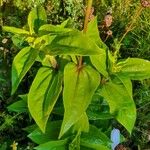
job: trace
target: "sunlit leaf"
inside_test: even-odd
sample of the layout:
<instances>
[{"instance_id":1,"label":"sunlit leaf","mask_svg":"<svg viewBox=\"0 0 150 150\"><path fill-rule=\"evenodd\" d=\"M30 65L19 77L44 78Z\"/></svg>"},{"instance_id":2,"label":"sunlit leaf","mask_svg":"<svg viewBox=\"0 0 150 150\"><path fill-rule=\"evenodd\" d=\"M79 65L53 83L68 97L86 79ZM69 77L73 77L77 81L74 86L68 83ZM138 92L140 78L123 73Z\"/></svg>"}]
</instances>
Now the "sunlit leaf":
<instances>
[{"instance_id":1,"label":"sunlit leaf","mask_svg":"<svg viewBox=\"0 0 150 150\"><path fill-rule=\"evenodd\" d=\"M37 124L44 133L45 131L47 122L50 114L57 100L62 88L62 77L61 73L51 69L52 68L47 67L43 67L41 68L40 68L31 86L28 96L28 104L29 110L32 116Z\"/></svg>"},{"instance_id":2,"label":"sunlit leaf","mask_svg":"<svg viewBox=\"0 0 150 150\"><path fill-rule=\"evenodd\" d=\"M100 95L103 96L108 103L110 107L110 113L112 113L117 120L131 133L132 130L134 126L136 118L136 109L135 104L132 97L131 92L132 94L132 85L130 79L126 78L121 78L121 81L120 78L114 77L115 78L103 85L103 86L99 91Z\"/></svg>"},{"instance_id":3,"label":"sunlit leaf","mask_svg":"<svg viewBox=\"0 0 150 150\"><path fill-rule=\"evenodd\" d=\"M13 61L12 68L12 95L15 92L18 87L19 84L27 72L31 67L35 61L38 54L38 50L34 49L30 47L26 47L22 49L15 57Z\"/></svg>"},{"instance_id":4,"label":"sunlit leaf","mask_svg":"<svg viewBox=\"0 0 150 150\"><path fill-rule=\"evenodd\" d=\"M96 56L90 56L91 61L93 65L100 73L106 77L108 76L108 74L106 68L106 52L107 46L102 41L100 38L99 32L97 24L97 17L95 17L95 18L90 21L92 22L89 22L88 27L86 34L93 40L95 41L98 46L102 49L101 54Z\"/></svg>"},{"instance_id":5,"label":"sunlit leaf","mask_svg":"<svg viewBox=\"0 0 150 150\"><path fill-rule=\"evenodd\" d=\"M44 44L45 43L42 49L51 55L73 55L71 54L79 55L83 55L85 56L103 54L103 49L99 48L93 40L91 39L86 35L81 32L75 30L73 31L61 34L58 34L52 41L51 39L49 43L46 42L48 41L47 39L55 36L53 35L45 36L45 40L42 36L42 40Z\"/></svg>"},{"instance_id":6,"label":"sunlit leaf","mask_svg":"<svg viewBox=\"0 0 150 150\"><path fill-rule=\"evenodd\" d=\"M49 34L55 34L53 35L57 34L55 35L65 33L72 31L74 29L66 28L62 28L61 26L57 26L49 24L46 24L42 26L39 28L39 33L40 35Z\"/></svg>"},{"instance_id":7,"label":"sunlit leaf","mask_svg":"<svg viewBox=\"0 0 150 150\"><path fill-rule=\"evenodd\" d=\"M46 23L47 21L47 16L45 10L42 6L38 6L34 8L33 8L29 14L28 19L28 23L30 31L30 34L33 34L38 32L39 27Z\"/></svg>"},{"instance_id":8,"label":"sunlit leaf","mask_svg":"<svg viewBox=\"0 0 150 150\"><path fill-rule=\"evenodd\" d=\"M127 60L119 62L115 68L115 72L117 73L125 76L128 77L133 80L141 80L150 78L150 61L142 59L136 58L128 58Z\"/></svg>"},{"instance_id":9,"label":"sunlit leaf","mask_svg":"<svg viewBox=\"0 0 150 150\"><path fill-rule=\"evenodd\" d=\"M76 123L77 123L82 116L85 112L88 106L89 105L93 95L98 86L100 82L100 77L98 73L91 67L86 65L79 69L74 63L70 63L65 67L64 74L64 86L63 97L65 112L60 134L59 138L60 137L65 133Z\"/></svg>"},{"instance_id":10,"label":"sunlit leaf","mask_svg":"<svg viewBox=\"0 0 150 150\"><path fill-rule=\"evenodd\" d=\"M3 26L3 30L9 32L16 34L18 34L29 35L29 32L23 29L18 28L14 27L7 26Z\"/></svg>"}]
</instances>

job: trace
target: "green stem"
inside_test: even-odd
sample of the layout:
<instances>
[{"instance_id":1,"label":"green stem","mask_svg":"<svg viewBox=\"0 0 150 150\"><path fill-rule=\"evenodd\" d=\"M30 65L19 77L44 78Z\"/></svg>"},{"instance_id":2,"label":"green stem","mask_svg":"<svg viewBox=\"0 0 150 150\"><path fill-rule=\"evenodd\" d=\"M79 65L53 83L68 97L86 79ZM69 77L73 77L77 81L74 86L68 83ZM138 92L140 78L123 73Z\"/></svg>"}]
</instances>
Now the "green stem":
<instances>
[{"instance_id":1,"label":"green stem","mask_svg":"<svg viewBox=\"0 0 150 150\"><path fill-rule=\"evenodd\" d=\"M88 0L87 3L87 7L85 17L84 24L83 33L86 34L88 26L88 24L91 12L92 4L93 0ZM79 66L77 67L81 68L82 66L83 59L82 56L79 58L79 65L78 63Z\"/></svg>"}]
</instances>

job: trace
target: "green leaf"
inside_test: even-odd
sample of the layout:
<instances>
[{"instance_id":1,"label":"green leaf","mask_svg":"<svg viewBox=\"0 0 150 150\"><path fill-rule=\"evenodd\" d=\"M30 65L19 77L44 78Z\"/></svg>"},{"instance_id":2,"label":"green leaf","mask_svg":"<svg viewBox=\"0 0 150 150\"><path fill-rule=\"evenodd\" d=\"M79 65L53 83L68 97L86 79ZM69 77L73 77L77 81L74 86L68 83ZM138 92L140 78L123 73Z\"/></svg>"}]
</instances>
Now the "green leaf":
<instances>
[{"instance_id":1,"label":"green leaf","mask_svg":"<svg viewBox=\"0 0 150 150\"><path fill-rule=\"evenodd\" d=\"M56 25L58 26L55 25L47 24L44 25L39 28L39 35L51 34L54 35L65 33L72 31L73 29L68 28L64 28L60 26Z\"/></svg>"},{"instance_id":2,"label":"green leaf","mask_svg":"<svg viewBox=\"0 0 150 150\"><path fill-rule=\"evenodd\" d=\"M80 132L78 132L75 137L74 137L72 141L69 145L69 150L80 150L80 134L81 136Z\"/></svg>"},{"instance_id":3,"label":"green leaf","mask_svg":"<svg viewBox=\"0 0 150 150\"><path fill-rule=\"evenodd\" d=\"M45 132L47 122L50 114L55 104L62 89L62 77L61 73L51 69L52 68L47 67L44 67L40 68L31 86L28 96L28 104L29 110L32 116L39 127L42 131L43 132Z\"/></svg>"},{"instance_id":4,"label":"green leaf","mask_svg":"<svg viewBox=\"0 0 150 150\"><path fill-rule=\"evenodd\" d=\"M89 120L106 120L114 118L112 117L114 116L112 116L108 113L101 112L97 112L87 111L87 114L89 118Z\"/></svg>"},{"instance_id":5,"label":"green leaf","mask_svg":"<svg viewBox=\"0 0 150 150\"><path fill-rule=\"evenodd\" d=\"M87 132L89 131L89 122L88 117L85 111L80 118L75 124L73 128L73 131L82 132L80 131Z\"/></svg>"},{"instance_id":6,"label":"green leaf","mask_svg":"<svg viewBox=\"0 0 150 150\"><path fill-rule=\"evenodd\" d=\"M28 126L22 129L25 131L29 134L34 131L37 127L37 125L35 124Z\"/></svg>"},{"instance_id":7,"label":"green leaf","mask_svg":"<svg viewBox=\"0 0 150 150\"><path fill-rule=\"evenodd\" d=\"M27 101L27 95L23 95L20 97L23 97L22 100L20 100L12 104L7 107L9 111L20 112L28 112Z\"/></svg>"},{"instance_id":8,"label":"green leaf","mask_svg":"<svg viewBox=\"0 0 150 150\"><path fill-rule=\"evenodd\" d=\"M86 148L91 148L97 150L110 150L110 146L111 142L108 137L94 126L90 126L90 129L88 133L82 133L81 136L81 141L80 139L81 146L88 147Z\"/></svg>"},{"instance_id":9,"label":"green leaf","mask_svg":"<svg viewBox=\"0 0 150 150\"><path fill-rule=\"evenodd\" d=\"M47 16L45 10L42 6L38 6L34 8L33 8L29 14L28 19L28 23L30 31L30 34L38 33L38 30L40 27L41 26L47 22Z\"/></svg>"},{"instance_id":10,"label":"green leaf","mask_svg":"<svg viewBox=\"0 0 150 150\"><path fill-rule=\"evenodd\" d=\"M66 145L68 140L66 139L63 140L51 141L40 145L34 148L37 150L66 150L67 149Z\"/></svg>"},{"instance_id":11,"label":"green leaf","mask_svg":"<svg viewBox=\"0 0 150 150\"><path fill-rule=\"evenodd\" d=\"M57 140L59 133L59 132L61 125L62 121L51 121L53 122L48 122L47 127L45 133L44 133L38 128L36 129L27 136L34 142L38 144L42 144L50 141L51 140Z\"/></svg>"},{"instance_id":12,"label":"green leaf","mask_svg":"<svg viewBox=\"0 0 150 150\"><path fill-rule=\"evenodd\" d=\"M56 37L47 44L47 38L54 37L54 35L45 36L45 39L42 36L43 40L43 44L45 40L45 44L46 45L42 47L42 49L51 55L73 55L71 54L79 55L83 55L85 56L103 54L103 49L99 48L93 40L91 39L86 35L81 32L75 30L73 31L57 35Z\"/></svg>"},{"instance_id":13,"label":"green leaf","mask_svg":"<svg viewBox=\"0 0 150 150\"><path fill-rule=\"evenodd\" d=\"M103 54L95 56L90 56L90 59L93 65L103 76L108 77L108 73L106 69L106 53L103 53Z\"/></svg>"},{"instance_id":14,"label":"green leaf","mask_svg":"<svg viewBox=\"0 0 150 150\"><path fill-rule=\"evenodd\" d=\"M107 46L102 41L100 38L99 32L97 24L97 17L96 17L90 22L89 22L87 31L86 33L91 39L95 41L99 48L100 47L102 49L101 52L101 54L96 56L90 56L91 61L93 65L100 73L106 77L108 77L108 74L106 68L106 52Z\"/></svg>"},{"instance_id":15,"label":"green leaf","mask_svg":"<svg viewBox=\"0 0 150 150\"><path fill-rule=\"evenodd\" d=\"M135 104L132 97L131 92L132 94L132 85L130 79L126 78L119 77L120 78L114 77L115 78L103 85L102 89L99 90L100 95L103 96L108 103L110 107L110 113L114 115L117 120L127 129L130 134L134 126L136 118L136 109ZM121 78L121 80L119 79Z\"/></svg>"},{"instance_id":16,"label":"green leaf","mask_svg":"<svg viewBox=\"0 0 150 150\"><path fill-rule=\"evenodd\" d=\"M5 143L1 143L0 146L0 150L7 150L8 147L6 141Z\"/></svg>"},{"instance_id":17,"label":"green leaf","mask_svg":"<svg viewBox=\"0 0 150 150\"><path fill-rule=\"evenodd\" d=\"M64 21L59 25L57 25L63 28L67 28L69 25L70 19L68 19Z\"/></svg>"},{"instance_id":18,"label":"green leaf","mask_svg":"<svg viewBox=\"0 0 150 150\"><path fill-rule=\"evenodd\" d=\"M150 61L142 59L136 58L128 58L127 60L120 62L115 66L115 68L114 72L118 73L120 76L120 74L130 78L130 79L135 80L141 80L150 78Z\"/></svg>"},{"instance_id":19,"label":"green leaf","mask_svg":"<svg viewBox=\"0 0 150 150\"><path fill-rule=\"evenodd\" d=\"M23 29L17 28L15 27L3 26L2 29L7 32L12 32L10 33L18 34L29 35L29 32Z\"/></svg>"},{"instance_id":20,"label":"green leaf","mask_svg":"<svg viewBox=\"0 0 150 150\"><path fill-rule=\"evenodd\" d=\"M107 102L103 100L103 97L98 94L94 94L90 105L89 106L87 110L87 113L89 120L103 120L104 123L104 120L112 119L113 117L109 112L109 107L107 103L105 103Z\"/></svg>"},{"instance_id":21,"label":"green leaf","mask_svg":"<svg viewBox=\"0 0 150 150\"><path fill-rule=\"evenodd\" d=\"M19 48L20 49L21 49L25 46L23 45L25 42L25 36L19 35L17 34L12 37L13 44Z\"/></svg>"},{"instance_id":22,"label":"green leaf","mask_svg":"<svg viewBox=\"0 0 150 150\"><path fill-rule=\"evenodd\" d=\"M27 107L27 103L26 103L23 101L18 101L14 103L7 107L8 110L11 111L20 113L27 112L28 111Z\"/></svg>"},{"instance_id":23,"label":"green leaf","mask_svg":"<svg viewBox=\"0 0 150 150\"><path fill-rule=\"evenodd\" d=\"M64 106L65 110L64 117L60 133L59 138L65 133L76 123L77 123L82 116L85 112L88 106L89 105L93 95L98 86L100 82L100 75L91 67L87 65L86 65L79 69L74 63L69 63L71 64L67 64L64 71L64 83L63 98Z\"/></svg>"},{"instance_id":24,"label":"green leaf","mask_svg":"<svg viewBox=\"0 0 150 150\"><path fill-rule=\"evenodd\" d=\"M18 87L19 84L27 72L31 67L35 61L38 54L38 51L37 50L30 47L26 47L22 49L15 57L13 61L12 68L12 92L10 93L14 94L14 93Z\"/></svg>"},{"instance_id":25,"label":"green leaf","mask_svg":"<svg viewBox=\"0 0 150 150\"><path fill-rule=\"evenodd\" d=\"M104 48L105 46L106 48L105 42L104 44L100 38L100 36L97 24L97 17L95 17L95 18L91 20L88 24L88 26L86 34L97 43L97 45Z\"/></svg>"}]
</instances>

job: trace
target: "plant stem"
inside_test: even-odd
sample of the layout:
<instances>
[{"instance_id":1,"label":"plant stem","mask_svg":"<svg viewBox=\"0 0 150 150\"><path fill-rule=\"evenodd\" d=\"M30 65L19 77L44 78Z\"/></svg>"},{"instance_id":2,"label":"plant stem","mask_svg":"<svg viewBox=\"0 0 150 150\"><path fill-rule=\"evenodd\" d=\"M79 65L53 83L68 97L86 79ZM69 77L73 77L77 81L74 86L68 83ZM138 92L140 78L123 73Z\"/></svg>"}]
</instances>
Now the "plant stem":
<instances>
[{"instance_id":1,"label":"plant stem","mask_svg":"<svg viewBox=\"0 0 150 150\"><path fill-rule=\"evenodd\" d=\"M129 32L131 31L136 20L140 15L143 9L144 8L140 6L135 13L134 17L133 15L133 20L131 22L128 26L125 33L123 35L120 41L118 42L121 43L125 37L128 33Z\"/></svg>"},{"instance_id":2,"label":"plant stem","mask_svg":"<svg viewBox=\"0 0 150 150\"><path fill-rule=\"evenodd\" d=\"M83 33L86 34L87 29L89 20L91 13L92 4L93 0L88 0L87 2L87 6L86 11L84 23ZM83 60L82 55L79 59L79 65L78 63L79 67L80 68L81 68Z\"/></svg>"},{"instance_id":3,"label":"plant stem","mask_svg":"<svg viewBox=\"0 0 150 150\"><path fill-rule=\"evenodd\" d=\"M91 12L92 4L93 0L88 0L87 5L86 14L85 15L84 26L83 33L86 33L88 25L89 19Z\"/></svg>"}]
</instances>

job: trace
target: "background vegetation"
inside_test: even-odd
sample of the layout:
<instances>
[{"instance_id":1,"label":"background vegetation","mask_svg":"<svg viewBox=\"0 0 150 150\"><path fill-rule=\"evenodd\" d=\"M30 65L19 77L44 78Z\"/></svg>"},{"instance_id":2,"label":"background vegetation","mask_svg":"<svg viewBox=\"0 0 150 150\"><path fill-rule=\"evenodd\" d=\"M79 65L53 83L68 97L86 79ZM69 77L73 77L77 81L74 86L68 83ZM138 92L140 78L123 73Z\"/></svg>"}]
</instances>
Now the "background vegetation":
<instances>
[{"instance_id":1,"label":"background vegetation","mask_svg":"<svg viewBox=\"0 0 150 150\"><path fill-rule=\"evenodd\" d=\"M136 57L140 58L144 58L150 60L150 18L149 16L150 12L150 8L143 8L139 15L138 13L141 7L141 2L136 0L111 0L113 1L105 0L95 0L93 5L94 9L94 15L98 15L99 29L100 35L103 40L109 47L112 52L118 43L120 47L119 42L123 36L126 32L129 26L132 24L131 28L127 35L122 39L121 49L119 55L120 58ZM10 149L18 143L18 149L28 149L32 150L34 144L27 137L26 127L32 125L33 121L27 112L23 113L10 111L8 106L20 98L17 96L27 92L36 73L36 69L40 64L36 63L33 67L32 71L28 72L20 86L19 91L14 96L10 96L11 86L11 79L10 74L12 61L14 57L19 50L25 43L20 43L20 40L17 46L13 46L11 38L13 36L9 33L5 33L1 31L0 38L0 108L0 150ZM63 1L57 0L34 0L36 1L28 0L13 0L1 0L0 24L18 27L26 26L27 14L34 6L39 4L44 5L48 15L48 22L54 24L58 24L60 23L69 17L73 20L69 23L75 28L82 29L85 10L85 1L81 0L67 0ZM134 82L134 98L136 103L138 115L135 128L131 136L127 135L126 131L119 125L115 122L106 121L100 122L95 122L95 124L102 124L109 129L116 127L120 129L122 134L126 136L124 146L134 150L142 150L150 148L150 109L149 111L150 103L150 80L139 82ZM104 27L105 22L105 18L109 13L112 17L112 22L110 26ZM112 33L108 35L108 31L111 31ZM13 40L17 42L17 38Z\"/></svg>"}]
</instances>

